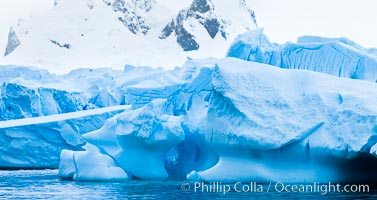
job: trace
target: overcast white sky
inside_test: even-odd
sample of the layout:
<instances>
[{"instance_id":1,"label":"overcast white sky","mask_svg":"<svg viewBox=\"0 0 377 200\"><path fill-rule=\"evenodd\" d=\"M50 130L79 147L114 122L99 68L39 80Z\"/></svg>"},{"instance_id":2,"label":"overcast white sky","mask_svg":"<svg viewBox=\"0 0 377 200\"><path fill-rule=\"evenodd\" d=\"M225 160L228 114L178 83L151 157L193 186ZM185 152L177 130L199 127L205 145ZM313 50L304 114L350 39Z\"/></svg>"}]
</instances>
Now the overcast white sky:
<instances>
[{"instance_id":1,"label":"overcast white sky","mask_svg":"<svg viewBox=\"0 0 377 200\"><path fill-rule=\"evenodd\" d=\"M247 0L251 7L255 12L260 27L264 27L265 32L273 42L283 43L287 41L295 41L298 36L305 35L316 35L332 37L346 37L357 42L366 47L377 47L377 0ZM8 32L11 25L17 23L18 18L26 17L33 13L39 13L45 10L53 7L53 0L0 0L0 54L4 53Z\"/></svg>"},{"instance_id":2,"label":"overcast white sky","mask_svg":"<svg viewBox=\"0 0 377 200\"><path fill-rule=\"evenodd\" d=\"M254 9L259 25L264 28L265 32L272 41L282 43L286 41L296 41L298 36L307 35L315 35L331 37L346 37L366 47L377 47L377 0L247 0L250 4L252 9Z\"/></svg>"}]
</instances>

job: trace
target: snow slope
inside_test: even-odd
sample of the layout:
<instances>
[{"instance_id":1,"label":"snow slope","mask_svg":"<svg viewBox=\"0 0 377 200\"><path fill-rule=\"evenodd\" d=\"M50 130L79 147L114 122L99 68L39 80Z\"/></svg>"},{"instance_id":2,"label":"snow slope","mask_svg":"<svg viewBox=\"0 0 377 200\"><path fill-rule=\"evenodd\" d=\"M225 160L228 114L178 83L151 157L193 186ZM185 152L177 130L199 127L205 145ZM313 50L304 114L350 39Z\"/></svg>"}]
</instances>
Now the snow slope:
<instances>
[{"instance_id":1,"label":"snow slope","mask_svg":"<svg viewBox=\"0 0 377 200\"><path fill-rule=\"evenodd\" d=\"M13 26L9 34L8 44L4 57L0 58L0 64L4 65L9 64L27 66L34 66L46 69L54 73L66 73L73 69L87 67L91 68L106 67L112 67L116 69L122 69L125 64L137 66L148 66L170 68L182 65L188 57L193 58L221 57L225 56L227 48L238 34L257 28L254 12L248 8L243 0L228 1L224 0L188 0L176 2L169 0L71 0L58 0L55 8L42 14L34 15L29 18L19 20L18 24Z\"/></svg>"},{"instance_id":2,"label":"snow slope","mask_svg":"<svg viewBox=\"0 0 377 200\"><path fill-rule=\"evenodd\" d=\"M377 82L377 55L374 49L367 49L345 38L326 38L314 36L305 36L298 38L297 43L289 43L281 45L270 42L267 37L263 33L263 29L246 33L237 38L228 51L227 56L239 58L245 60L269 64L283 68L312 70L313 71L321 72L341 77L367 80Z\"/></svg>"},{"instance_id":3,"label":"snow slope","mask_svg":"<svg viewBox=\"0 0 377 200\"><path fill-rule=\"evenodd\" d=\"M97 129L101 127L107 119L122 111L129 108L129 106L117 106L90 110L43 117L30 118L17 120L0 121L0 168L8 168L12 169L25 168L57 168L59 163L59 156L62 149L80 150L86 142L80 135Z\"/></svg>"},{"instance_id":4,"label":"snow slope","mask_svg":"<svg viewBox=\"0 0 377 200\"><path fill-rule=\"evenodd\" d=\"M190 61L183 68L165 72L164 76L173 72L180 81L173 85L169 82L157 87L149 82L137 85L139 93L149 97L170 87L170 95L155 96L154 100L110 118L102 128L88 133L83 136L99 153L106 155L104 159L86 163L86 167L97 167L96 162L107 163L108 157L114 161L111 167L122 168L129 178L134 176L143 179L165 179L169 177L187 178L196 180L215 181L273 181L296 182L356 181L373 182L377 176L374 169L377 165L375 152L376 140L377 108L374 103L377 98L377 85L368 81L347 79L304 70L281 69L268 65L231 58L219 60L208 60ZM75 178L80 171L77 167L72 170L75 152L62 154L60 172L63 177ZM95 180L104 180L91 172L86 179ZM113 174L109 174L105 180L112 180Z\"/></svg>"}]
</instances>

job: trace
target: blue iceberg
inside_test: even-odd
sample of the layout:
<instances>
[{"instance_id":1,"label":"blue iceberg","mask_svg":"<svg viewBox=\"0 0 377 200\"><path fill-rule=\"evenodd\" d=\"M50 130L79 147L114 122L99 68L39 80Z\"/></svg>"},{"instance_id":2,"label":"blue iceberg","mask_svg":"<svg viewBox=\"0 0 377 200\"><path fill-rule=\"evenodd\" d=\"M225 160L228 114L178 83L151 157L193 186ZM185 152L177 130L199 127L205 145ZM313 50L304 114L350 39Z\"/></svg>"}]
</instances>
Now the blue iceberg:
<instances>
[{"instance_id":1,"label":"blue iceberg","mask_svg":"<svg viewBox=\"0 0 377 200\"><path fill-rule=\"evenodd\" d=\"M302 69L325 73L336 76L356 79L360 79L377 82L377 58L376 49L367 49L345 38L327 38L315 36L305 36L298 38L297 43L288 43L281 45L270 42L267 36L263 34L263 30L254 30L241 35L235 40L228 51L227 56L255 62L268 64L283 68L292 69Z\"/></svg>"},{"instance_id":2,"label":"blue iceberg","mask_svg":"<svg viewBox=\"0 0 377 200\"><path fill-rule=\"evenodd\" d=\"M132 100L136 106L126 110L108 119L101 128L84 134L83 139L88 143L80 151L62 151L59 170L62 177L77 180L92 180L111 181L120 179L135 178L150 180L173 178L187 178L191 180L218 181L283 181L287 182L364 181L373 181L377 176L375 172L376 160L377 108L374 103L377 98L377 85L368 81L348 79L305 70L282 69L269 65L232 58L219 60L191 60L181 68L165 72L129 87L126 91L134 91ZM105 174L87 172L95 168L102 169L105 162L108 168ZM89 163L82 164L78 156Z\"/></svg>"}]
</instances>

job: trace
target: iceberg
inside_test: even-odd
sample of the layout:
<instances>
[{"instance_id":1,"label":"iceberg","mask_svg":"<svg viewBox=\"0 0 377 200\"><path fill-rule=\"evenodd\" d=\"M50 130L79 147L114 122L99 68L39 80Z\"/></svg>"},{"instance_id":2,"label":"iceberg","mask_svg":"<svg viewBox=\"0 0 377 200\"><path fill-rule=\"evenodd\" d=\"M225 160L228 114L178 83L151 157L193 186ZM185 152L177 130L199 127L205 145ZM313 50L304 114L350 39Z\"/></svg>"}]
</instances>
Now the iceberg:
<instances>
[{"instance_id":1,"label":"iceberg","mask_svg":"<svg viewBox=\"0 0 377 200\"><path fill-rule=\"evenodd\" d=\"M91 106L86 100L84 96L77 92L70 92L59 90L52 88L31 88L15 83L3 83L1 88L0 111L1 111L0 118L1 121L15 119L19 119L31 117L45 116L55 114L66 113L89 109Z\"/></svg>"},{"instance_id":2,"label":"iceberg","mask_svg":"<svg viewBox=\"0 0 377 200\"><path fill-rule=\"evenodd\" d=\"M86 142L98 149L94 154L91 150L63 151L59 170L63 177L86 177L91 180L111 180L114 174L110 174L106 177L96 176L92 169L102 169L104 162L117 169L113 172L120 175L113 179L137 178L147 180L175 178L187 178L191 180L215 181L275 181L296 182L355 181L373 182L377 177L376 139L377 129L377 108L374 103L377 98L377 85L369 81L348 79L311 71L279 68L269 65L232 58L225 59L191 60L182 67L163 73L157 73L152 78L128 85L126 91L139 98L131 98L136 105L108 119L101 128L82 135ZM75 165L75 155L86 161L79 166ZM163 77L175 77L169 79Z\"/></svg>"},{"instance_id":3,"label":"iceberg","mask_svg":"<svg viewBox=\"0 0 377 200\"><path fill-rule=\"evenodd\" d=\"M78 69L63 75L58 75L52 74L45 70L30 67L12 66L0 66L0 121L46 116L113 106L122 105L132 105L135 107L144 105L154 99L164 96L168 96L177 89L173 87L179 80L172 75L162 76L165 70L159 69L154 69L147 67L138 67L126 66L124 71L107 68L93 69ZM144 87L148 88L150 84L156 88L154 93L142 94ZM164 93L162 90L168 82L173 88L167 87Z\"/></svg>"},{"instance_id":4,"label":"iceberg","mask_svg":"<svg viewBox=\"0 0 377 200\"><path fill-rule=\"evenodd\" d=\"M268 38L263 34L263 30L254 30L241 35L235 40L228 51L227 56L245 60L268 64L283 68L294 69L302 69L325 73L336 76L356 79L360 79L377 82L377 55L375 49L367 49L345 38L327 38L316 36L305 36L298 38L297 43L288 43L281 45L270 42Z\"/></svg>"},{"instance_id":5,"label":"iceberg","mask_svg":"<svg viewBox=\"0 0 377 200\"><path fill-rule=\"evenodd\" d=\"M0 123L0 169L17 169L58 168L60 159L60 153L63 149L72 150L81 150L86 143L81 135L88 132L98 129L103 126L107 119L130 107L128 106L115 106L111 107L76 112L23 119L2 121Z\"/></svg>"}]
</instances>

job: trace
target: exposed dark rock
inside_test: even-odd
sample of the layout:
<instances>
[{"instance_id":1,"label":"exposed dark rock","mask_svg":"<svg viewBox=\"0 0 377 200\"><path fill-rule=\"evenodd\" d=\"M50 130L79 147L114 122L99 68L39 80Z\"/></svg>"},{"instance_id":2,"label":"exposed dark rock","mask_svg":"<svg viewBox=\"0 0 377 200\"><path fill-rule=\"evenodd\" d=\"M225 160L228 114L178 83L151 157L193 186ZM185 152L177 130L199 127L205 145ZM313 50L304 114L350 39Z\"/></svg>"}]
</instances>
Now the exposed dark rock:
<instances>
[{"instance_id":1,"label":"exposed dark rock","mask_svg":"<svg viewBox=\"0 0 377 200\"><path fill-rule=\"evenodd\" d=\"M210 11L211 8L210 7L207 1L208 0L194 0L192 4L191 5L191 11L196 12L205 13L209 11Z\"/></svg>"},{"instance_id":2,"label":"exposed dark rock","mask_svg":"<svg viewBox=\"0 0 377 200\"><path fill-rule=\"evenodd\" d=\"M204 26L211 38L215 37L220 30L221 36L226 39L226 32L220 29L223 27L220 21L216 17L214 13L214 9L212 4L210 0L194 0L188 9L182 10L175 19L165 26L159 39L164 39L172 35L174 32L177 38L177 43L181 46L184 51L190 51L199 49L199 45L195 39L195 36L190 33L183 25L185 21L189 19L193 19L197 20L200 24Z\"/></svg>"},{"instance_id":3,"label":"exposed dark rock","mask_svg":"<svg viewBox=\"0 0 377 200\"><path fill-rule=\"evenodd\" d=\"M12 29L14 28L11 28L9 33L8 36L8 41L4 55L5 56L6 56L12 52L21 44L14 30Z\"/></svg>"},{"instance_id":4,"label":"exposed dark rock","mask_svg":"<svg viewBox=\"0 0 377 200\"><path fill-rule=\"evenodd\" d=\"M123 14L117 19L120 21L133 33L136 34L140 32L141 33L145 35L147 34L150 29L150 25L143 17L139 15L139 12L148 12L150 11L152 7L153 1L149 0L133 0L129 2L126 2L126 0L116 0L111 4L111 2L107 2L107 4L112 6L112 7L115 12L119 12Z\"/></svg>"},{"instance_id":5,"label":"exposed dark rock","mask_svg":"<svg viewBox=\"0 0 377 200\"><path fill-rule=\"evenodd\" d=\"M219 31L220 24L218 20L215 18L213 19L206 19L204 23L202 23L211 37L212 38L214 38Z\"/></svg>"},{"instance_id":6,"label":"exposed dark rock","mask_svg":"<svg viewBox=\"0 0 377 200\"><path fill-rule=\"evenodd\" d=\"M62 48L70 49L71 47L71 45L67 43L63 43L63 44L55 40L52 40L50 39L51 42L56 45Z\"/></svg>"}]
</instances>

